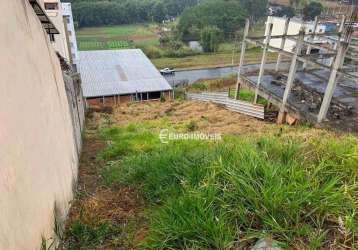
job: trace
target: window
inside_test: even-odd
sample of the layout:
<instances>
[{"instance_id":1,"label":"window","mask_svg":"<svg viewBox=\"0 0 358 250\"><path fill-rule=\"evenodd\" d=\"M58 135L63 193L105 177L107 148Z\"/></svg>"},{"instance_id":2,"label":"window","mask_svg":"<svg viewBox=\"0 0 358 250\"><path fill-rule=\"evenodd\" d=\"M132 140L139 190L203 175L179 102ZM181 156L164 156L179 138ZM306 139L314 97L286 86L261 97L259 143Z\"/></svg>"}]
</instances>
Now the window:
<instances>
[{"instance_id":1,"label":"window","mask_svg":"<svg viewBox=\"0 0 358 250\"><path fill-rule=\"evenodd\" d=\"M50 40L51 42L55 42L55 35L53 34L49 34Z\"/></svg>"},{"instance_id":2,"label":"window","mask_svg":"<svg viewBox=\"0 0 358 250\"><path fill-rule=\"evenodd\" d=\"M321 33L323 33L323 30L321 29L318 31Z\"/></svg>"},{"instance_id":3,"label":"window","mask_svg":"<svg viewBox=\"0 0 358 250\"><path fill-rule=\"evenodd\" d=\"M312 33L312 29L309 29L309 33Z\"/></svg>"},{"instance_id":4,"label":"window","mask_svg":"<svg viewBox=\"0 0 358 250\"><path fill-rule=\"evenodd\" d=\"M45 9L48 10L58 10L58 3L45 3Z\"/></svg>"}]
</instances>

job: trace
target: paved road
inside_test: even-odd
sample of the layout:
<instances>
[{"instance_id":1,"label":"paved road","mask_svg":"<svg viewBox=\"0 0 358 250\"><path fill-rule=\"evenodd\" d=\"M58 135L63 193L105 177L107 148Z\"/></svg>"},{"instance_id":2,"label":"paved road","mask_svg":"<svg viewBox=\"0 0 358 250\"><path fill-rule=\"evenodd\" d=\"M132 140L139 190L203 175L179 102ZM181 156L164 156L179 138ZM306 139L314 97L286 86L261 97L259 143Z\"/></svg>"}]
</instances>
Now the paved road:
<instances>
[{"instance_id":1,"label":"paved road","mask_svg":"<svg viewBox=\"0 0 358 250\"><path fill-rule=\"evenodd\" d=\"M236 74L238 67L236 66L231 66L227 67L209 68L204 69L182 70L178 70L174 75L166 76L166 78L171 85L177 85L184 82L191 84L200 79L207 79L218 78L228 76L231 74ZM244 65L243 71L251 71L259 68L259 64ZM275 63L271 63L266 65L265 69L275 69ZM282 66L288 66L286 64Z\"/></svg>"}]
</instances>

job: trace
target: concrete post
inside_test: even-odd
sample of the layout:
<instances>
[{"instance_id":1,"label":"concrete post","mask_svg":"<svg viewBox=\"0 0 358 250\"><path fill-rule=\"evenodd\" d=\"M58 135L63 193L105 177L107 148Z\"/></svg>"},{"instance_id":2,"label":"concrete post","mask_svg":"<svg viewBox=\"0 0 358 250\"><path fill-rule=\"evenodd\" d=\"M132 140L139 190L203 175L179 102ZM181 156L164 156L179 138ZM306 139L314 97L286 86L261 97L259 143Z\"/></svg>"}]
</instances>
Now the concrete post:
<instances>
[{"instance_id":1,"label":"concrete post","mask_svg":"<svg viewBox=\"0 0 358 250\"><path fill-rule=\"evenodd\" d=\"M324 97L321 106L317 119L317 122L320 123L325 119L332 99L334 92L337 83L336 82L338 70L342 67L344 59L345 52L348 45L349 44L344 44L341 46L339 46L336 57L334 61L329 79L328 84L326 88Z\"/></svg>"},{"instance_id":2,"label":"concrete post","mask_svg":"<svg viewBox=\"0 0 358 250\"><path fill-rule=\"evenodd\" d=\"M309 39L309 43L310 41L311 43L315 40L315 36L318 25L318 16L315 17L313 32ZM310 45L308 45L306 53L306 55L310 55L311 54L312 46ZM303 66L303 70L305 70L307 66L307 62L304 62Z\"/></svg>"},{"instance_id":3,"label":"concrete post","mask_svg":"<svg viewBox=\"0 0 358 250\"><path fill-rule=\"evenodd\" d=\"M281 124L284 123L285 117L285 107L287 103L295 77L297 69L297 59L301 52L303 43L304 41L304 37L305 33L303 29L301 29L299 33L299 36L297 41L295 54L293 55L290 68L288 77L282 102L279 113L277 123Z\"/></svg>"},{"instance_id":4,"label":"concrete post","mask_svg":"<svg viewBox=\"0 0 358 250\"><path fill-rule=\"evenodd\" d=\"M243 40L242 42L242 46L240 54L240 59L238 71L237 76L237 82L235 99L237 99L239 98L240 84L240 77L242 68L244 61L245 54L246 48L246 39L248 35L249 29L250 24L249 19L246 19L245 27L244 32Z\"/></svg>"},{"instance_id":5,"label":"concrete post","mask_svg":"<svg viewBox=\"0 0 358 250\"><path fill-rule=\"evenodd\" d=\"M264 72L264 68L266 63L268 47L270 43L273 26L273 22L272 24L270 19L268 32L264 46L260 69L259 75L258 77L258 81L256 86L254 102L256 105L258 97L259 87L261 83Z\"/></svg>"},{"instance_id":6,"label":"concrete post","mask_svg":"<svg viewBox=\"0 0 358 250\"><path fill-rule=\"evenodd\" d=\"M286 40L286 34L287 36L290 20L290 18L287 18L285 24L283 35L282 39L281 40L280 50L283 50L285 46ZM276 69L275 67L276 73L279 69L279 68L282 58L282 56L279 52L277 60Z\"/></svg>"},{"instance_id":7,"label":"concrete post","mask_svg":"<svg viewBox=\"0 0 358 250\"><path fill-rule=\"evenodd\" d=\"M346 21L346 16L344 15L342 15L341 23L340 24L339 31L337 31L341 34L339 35L338 36L338 40L333 47L334 50L338 50L337 49L340 42L341 37L342 37L341 33L342 33L344 29L345 19ZM332 66L334 62L335 59L333 58L331 58L329 65L330 66Z\"/></svg>"}]
</instances>

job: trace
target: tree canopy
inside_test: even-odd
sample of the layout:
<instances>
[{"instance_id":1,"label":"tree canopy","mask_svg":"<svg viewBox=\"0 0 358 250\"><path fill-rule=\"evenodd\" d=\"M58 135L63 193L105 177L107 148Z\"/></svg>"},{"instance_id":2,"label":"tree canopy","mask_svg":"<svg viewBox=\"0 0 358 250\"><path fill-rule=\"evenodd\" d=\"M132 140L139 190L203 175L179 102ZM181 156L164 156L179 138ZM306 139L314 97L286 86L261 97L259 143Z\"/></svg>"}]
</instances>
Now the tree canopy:
<instances>
[{"instance_id":1,"label":"tree canopy","mask_svg":"<svg viewBox=\"0 0 358 250\"><path fill-rule=\"evenodd\" d=\"M185 8L196 5L199 0L67 0L73 4L74 19L78 23L79 27L92 26L115 25L153 21L160 22L171 17L175 17L181 14Z\"/></svg>"},{"instance_id":2,"label":"tree canopy","mask_svg":"<svg viewBox=\"0 0 358 250\"><path fill-rule=\"evenodd\" d=\"M248 16L246 11L238 1L230 1L219 0L215 1L208 1L201 3L195 7L186 9L180 17L180 20L178 26L178 30L181 34L183 38L199 38L201 30L205 27L210 26L215 26L223 33L225 37L228 37L235 32L244 25L245 19Z\"/></svg>"},{"instance_id":3,"label":"tree canopy","mask_svg":"<svg viewBox=\"0 0 358 250\"><path fill-rule=\"evenodd\" d=\"M310 3L306 5L303 9L303 19L306 20L312 20L317 16L318 16L322 13L323 9L323 5L319 2L310 2Z\"/></svg>"},{"instance_id":4,"label":"tree canopy","mask_svg":"<svg viewBox=\"0 0 358 250\"><path fill-rule=\"evenodd\" d=\"M208 27L204 27L201 32L201 44L205 52L215 52L217 51L222 40L222 34L220 30L220 29L215 26L206 26Z\"/></svg>"}]
</instances>

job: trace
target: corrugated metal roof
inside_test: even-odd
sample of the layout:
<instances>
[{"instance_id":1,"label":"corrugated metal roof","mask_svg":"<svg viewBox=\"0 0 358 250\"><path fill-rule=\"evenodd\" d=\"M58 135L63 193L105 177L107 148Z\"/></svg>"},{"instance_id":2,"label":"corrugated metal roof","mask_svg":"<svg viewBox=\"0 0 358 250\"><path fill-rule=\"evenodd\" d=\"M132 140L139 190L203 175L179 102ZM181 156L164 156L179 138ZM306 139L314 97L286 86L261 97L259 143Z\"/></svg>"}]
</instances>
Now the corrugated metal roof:
<instances>
[{"instance_id":1,"label":"corrugated metal roof","mask_svg":"<svg viewBox=\"0 0 358 250\"><path fill-rule=\"evenodd\" d=\"M128 94L146 92L152 92L172 90L172 88L166 80L155 67L142 51L138 49L129 49L127 50L114 50L92 51L80 51L80 61L78 67L82 80L83 91L85 97L96 97Z\"/></svg>"}]
</instances>

